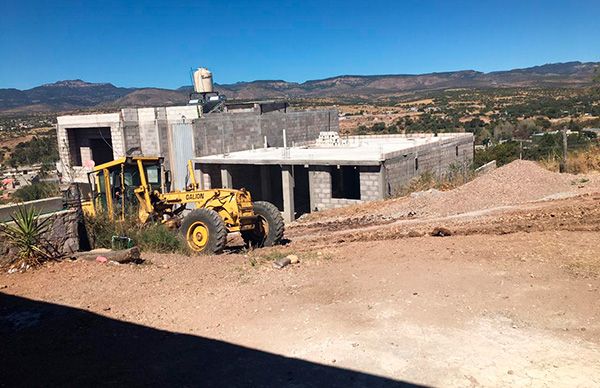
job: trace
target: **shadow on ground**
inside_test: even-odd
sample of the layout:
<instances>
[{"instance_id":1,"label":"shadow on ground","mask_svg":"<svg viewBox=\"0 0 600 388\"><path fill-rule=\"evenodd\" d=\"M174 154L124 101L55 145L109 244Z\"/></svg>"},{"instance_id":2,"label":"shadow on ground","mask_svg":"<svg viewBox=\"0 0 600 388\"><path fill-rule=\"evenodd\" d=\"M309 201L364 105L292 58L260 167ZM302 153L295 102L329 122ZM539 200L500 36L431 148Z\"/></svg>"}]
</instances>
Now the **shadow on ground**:
<instances>
[{"instance_id":1,"label":"shadow on ground","mask_svg":"<svg viewBox=\"0 0 600 388\"><path fill-rule=\"evenodd\" d=\"M0 386L162 386L247 387L415 387L415 385L354 371L304 361L197 336L170 332L112 319L82 310L23 298L0 293ZM256 335L270 335L266 327L264 332Z\"/></svg>"}]
</instances>

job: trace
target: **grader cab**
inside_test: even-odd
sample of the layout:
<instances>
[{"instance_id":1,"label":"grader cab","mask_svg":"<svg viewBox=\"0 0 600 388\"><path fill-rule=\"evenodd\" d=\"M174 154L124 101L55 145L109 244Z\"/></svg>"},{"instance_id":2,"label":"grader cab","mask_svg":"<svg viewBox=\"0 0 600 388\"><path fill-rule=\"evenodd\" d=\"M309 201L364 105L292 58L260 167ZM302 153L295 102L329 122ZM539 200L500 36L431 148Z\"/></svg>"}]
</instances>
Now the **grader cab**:
<instances>
[{"instance_id":1,"label":"grader cab","mask_svg":"<svg viewBox=\"0 0 600 388\"><path fill-rule=\"evenodd\" d=\"M160 222L171 228L178 229L190 248L195 252L208 254L219 253L225 248L228 233L240 232L246 244L251 247L271 246L280 243L284 232L284 221L279 211L272 203L260 201L253 202L250 193L244 189L237 190L224 188L201 190L194 177L191 160L188 164L188 175L190 183L185 191L170 191L170 173L163 168L163 159L159 157L125 157L97 166L87 175L92 189L91 199L83 204L83 211L91 215L105 212L109 218L117 222L132 214L137 215L140 223L153 222Z\"/></svg>"}]
</instances>

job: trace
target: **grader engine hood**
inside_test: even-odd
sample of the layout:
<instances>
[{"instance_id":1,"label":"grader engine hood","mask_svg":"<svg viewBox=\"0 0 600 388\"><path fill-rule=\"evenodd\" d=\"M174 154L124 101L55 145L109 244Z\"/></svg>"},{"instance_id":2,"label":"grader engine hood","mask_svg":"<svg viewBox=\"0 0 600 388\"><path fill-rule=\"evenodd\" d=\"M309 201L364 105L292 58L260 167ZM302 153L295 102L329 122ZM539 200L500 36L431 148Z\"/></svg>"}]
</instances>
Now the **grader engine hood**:
<instances>
[{"instance_id":1,"label":"grader engine hood","mask_svg":"<svg viewBox=\"0 0 600 388\"><path fill-rule=\"evenodd\" d=\"M229 232L237 232L254 228L256 218L253 210L252 199L250 193L243 189L238 190L230 189L211 189L207 190L197 190L163 193L158 200L164 204L175 205L184 205L188 203L193 203L196 208L204 208L211 209L219 213L223 219Z\"/></svg>"}]
</instances>

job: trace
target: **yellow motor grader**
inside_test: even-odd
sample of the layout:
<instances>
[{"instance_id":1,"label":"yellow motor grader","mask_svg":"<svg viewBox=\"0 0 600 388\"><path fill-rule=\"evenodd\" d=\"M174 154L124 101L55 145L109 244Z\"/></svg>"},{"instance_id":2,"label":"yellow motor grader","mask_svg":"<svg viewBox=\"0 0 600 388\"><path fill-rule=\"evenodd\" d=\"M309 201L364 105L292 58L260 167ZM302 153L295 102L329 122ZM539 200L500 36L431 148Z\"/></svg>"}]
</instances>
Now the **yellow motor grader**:
<instances>
[{"instance_id":1,"label":"yellow motor grader","mask_svg":"<svg viewBox=\"0 0 600 388\"><path fill-rule=\"evenodd\" d=\"M247 245L251 247L271 246L280 243L284 232L284 222L280 212L272 203L260 201L252 202L251 194L243 188L238 190L221 188L201 190L194 176L192 162L188 161L188 175L190 183L184 191L170 191L170 173L163 168L163 157L125 157L96 166L87 176L92 189L90 200L82 203L83 211L90 216L102 212L107 212L109 218L116 221L125 219L127 214L137 213L140 223L153 222L161 222L171 229L178 228L189 246L194 252L210 254L219 253L225 248L228 233L240 232Z\"/></svg>"}]
</instances>

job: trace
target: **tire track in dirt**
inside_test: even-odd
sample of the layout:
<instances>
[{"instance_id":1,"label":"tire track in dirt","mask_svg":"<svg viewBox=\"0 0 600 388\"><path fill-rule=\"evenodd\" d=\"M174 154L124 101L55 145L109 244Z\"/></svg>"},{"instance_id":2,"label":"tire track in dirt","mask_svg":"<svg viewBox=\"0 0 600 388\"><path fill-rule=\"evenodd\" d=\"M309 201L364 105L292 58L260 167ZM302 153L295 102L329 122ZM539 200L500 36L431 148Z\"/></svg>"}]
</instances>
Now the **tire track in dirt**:
<instances>
[{"instance_id":1,"label":"tire track in dirt","mask_svg":"<svg viewBox=\"0 0 600 388\"><path fill-rule=\"evenodd\" d=\"M537 202L523 205L507 206L441 217L388 219L375 217L360 217L347 220L335 220L328 222L319 222L303 225L295 225L289 228L288 235L293 245L310 246L314 249L314 244L330 245L354 241L364 241L387 240L416 237L429 234L438 226L449 230L454 235L495 234L505 234L521 232L556 231L600 231L600 194L586 195L567 199Z\"/></svg>"}]
</instances>

